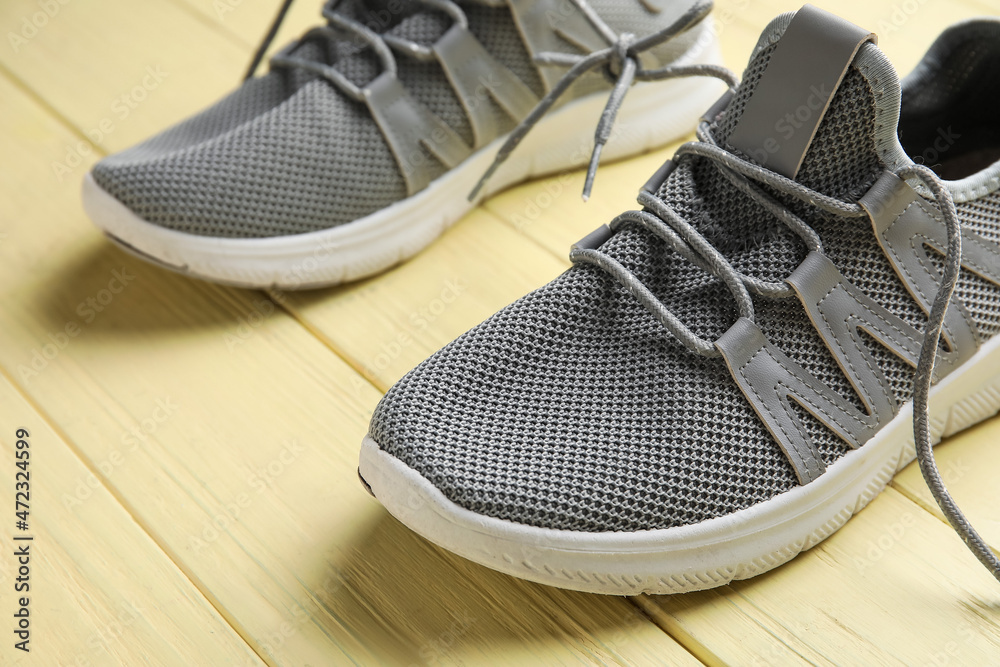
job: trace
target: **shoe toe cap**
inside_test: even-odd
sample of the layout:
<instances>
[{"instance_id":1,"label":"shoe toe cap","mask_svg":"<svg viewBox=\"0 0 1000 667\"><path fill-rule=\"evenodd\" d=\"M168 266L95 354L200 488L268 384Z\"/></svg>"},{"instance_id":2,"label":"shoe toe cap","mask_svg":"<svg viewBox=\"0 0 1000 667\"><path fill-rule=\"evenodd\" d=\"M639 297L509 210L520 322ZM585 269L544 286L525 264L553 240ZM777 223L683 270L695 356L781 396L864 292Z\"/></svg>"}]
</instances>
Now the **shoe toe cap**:
<instances>
[{"instance_id":1,"label":"shoe toe cap","mask_svg":"<svg viewBox=\"0 0 1000 667\"><path fill-rule=\"evenodd\" d=\"M327 86L310 83L281 104L258 115L214 130L196 117L123 152L105 158L94 167L92 174L96 184L146 222L189 234L228 238L274 237L318 231L357 220L406 197L406 187L393 157L376 125L364 109L343 99Z\"/></svg>"}]
</instances>

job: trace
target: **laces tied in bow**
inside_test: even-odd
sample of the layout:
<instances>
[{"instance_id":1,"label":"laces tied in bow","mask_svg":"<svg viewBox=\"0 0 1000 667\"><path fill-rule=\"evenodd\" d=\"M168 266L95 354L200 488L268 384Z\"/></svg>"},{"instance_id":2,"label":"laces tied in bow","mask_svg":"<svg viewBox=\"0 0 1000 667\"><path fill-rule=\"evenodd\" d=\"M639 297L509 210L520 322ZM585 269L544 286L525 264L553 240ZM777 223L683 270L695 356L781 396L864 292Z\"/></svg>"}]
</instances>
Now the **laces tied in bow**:
<instances>
[{"instance_id":1,"label":"laces tied in bow","mask_svg":"<svg viewBox=\"0 0 1000 667\"><path fill-rule=\"evenodd\" d=\"M583 201L589 200L604 144L608 142L618 113L631 86L637 81L654 81L693 76L707 76L720 79L733 89L739 81L736 75L724 67L710 64L670 65L656 69L644 69L639 62L639 54L666 42L694 27L702 21L711 9L711 2L700 2L693 6L670 26L642 38L626 32L608 39L612 43L606 48L581 56L559 52L547 52L536 55L533 62L542 66L562 66L570 68L527 116L515 127L497 153L493 162L470 193L469 200L475 199L488 181L538 122L576 81L589 72L602 68L604 73L614 84L595 132L595 140L583 191ZM586 16L597 25L599 20L582 0L575 1ZM602 33L610 33L609 29L601 23Z\"/></svg>"}]
</instances>

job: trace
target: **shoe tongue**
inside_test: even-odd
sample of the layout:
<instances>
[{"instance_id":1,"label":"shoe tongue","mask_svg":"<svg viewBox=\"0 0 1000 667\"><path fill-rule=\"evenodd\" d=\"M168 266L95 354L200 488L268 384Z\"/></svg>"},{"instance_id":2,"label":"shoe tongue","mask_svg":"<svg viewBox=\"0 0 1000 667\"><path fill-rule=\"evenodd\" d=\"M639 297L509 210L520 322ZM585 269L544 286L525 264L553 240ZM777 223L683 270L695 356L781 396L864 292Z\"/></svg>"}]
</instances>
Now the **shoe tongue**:
<instances>
[{"instance_id":1,"label":"shoe tongue","mask_svg":"<svg viewBox=\"0 0 1000 667\"><path fill-rule=\"evenodd\" d=\"M824 194L847 201L855 201L865 193L884 168L879 149L879 126L895 128L898 109L879 108L879 100L898 97L899 77L873 42L872 34L808 4L798 12L780 15L766 28L753 51L741 83L728 100L709 112L715 142L728 150ZM706 159L684 159L657 191L658 196L674 208L717 245L736 247L758 245L768 230L782 225L734 186ZM802 202L771 192L798 213Z\"/></svg>"},{"instance_id":2,"label":"shoe tongue","mask_svg":"<svg viewBox=\"0 0 1000 667\"><path fill-rule=\"evenodd\" d=\"M860 196L857 190L868 183L873 162L879 162L876 143L876 103L886 90L899 84L895 71L880 56L877 81L869 75L870 68L857 66L858 55L868 42L876 42L875 34L808 4L797 12L780 16L765 29L751 57L742 82L715 128L715 139L726 148L762 166L826 194L837 197ZM879 55L877 47L867 47Z\"/></svg>"},{"instance_id":3,"label":"shoe tongue","mask_svg":"<svg viewBox=\"0 0 1000 667\"><path fill-rule=\"evenodd\" d=\"M754 83L725 139L730 147L775 172L792 179L796 178L816 135L837 95L851 64L862 45L875 39L875 35L827 12L807 4L793 16L776 41L767 58L767 62Z\"/></svg>"}]
</instances>

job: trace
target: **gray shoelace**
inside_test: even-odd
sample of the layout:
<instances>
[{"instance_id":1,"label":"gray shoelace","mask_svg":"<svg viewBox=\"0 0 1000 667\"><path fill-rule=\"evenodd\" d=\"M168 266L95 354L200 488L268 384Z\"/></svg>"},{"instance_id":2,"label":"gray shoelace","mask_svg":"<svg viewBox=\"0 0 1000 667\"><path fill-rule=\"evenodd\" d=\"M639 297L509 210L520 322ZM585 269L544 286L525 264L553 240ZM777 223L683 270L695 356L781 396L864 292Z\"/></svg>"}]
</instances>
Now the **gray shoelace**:
<instances>
[{"instance_id":1,"label":"gray shoelace","mask_svg":"<svg viewBox=\"0 0 1000 667\"><path fill-rule=\"evenodd\" d=\"M573 83L588 73L603 67L605 74L614 84L596 129L593 149L583 191L584 201L590 197L603 148L610 138L615 121L629 89L636 81L655 81L694 76L706 76L720 79L732 88L739 82L736 75L724 67L706 64L676 65L655 69L644 69L639 63L640 54L664 43L699 24L711 12L711 0L699 1L668 27L642 38L629 33L617 35L584 0L570 0L607 41L608 47L584 56L554 52L539 53L533 60L539 66L568 67L567 72L514 129L499 150L493 162L469 195L469 200L474 200L486 183L542 117L546 115ZM295 49L311 40L331 40L351 36L373 49L384 71L396 73L394 52L423 61L434 60L434 54L430 47L387 34L377 34L357 21L336 12L337 0L331 0L323 6L322 14L329 24L314 28L270 59L273 67L297 67L322 76L352 99L363 101L363 91L334 67L325 63L296 56ZM294 0L285 0L255 54L244 78L250 78L257 69ZM452 0L414 0L414 4L445 13L456 22L468 26L464 13ZM503 0L474 0L486 6L504 6Z\"/></svg>"},{"instance_id":2,"label":"gray shoelace","mask_svg":"<svg viewBox=\"0 0 1000 667\"><path fill-rule=\"evenodd\" d=\"M324 62L299 56L295 52L303 45L312 41L327 42L332 41L353 40L361 47L370 47L378 59L383 72L396 75L397 69L393 48L406 55L417 57L424 52L425 46L400 38L376 33L363 24L335 10L340 0L328 0L320 12L328 24L312 28L301 37L282 49L270 59L272 68L299 68L322 77L347 96L356 101L364 101L364 91L335 67ZM245 78L250 78L256 70L284 20L293 0L285 0L253 58ZM420 4L446 12L457 21L465 22L464 12L449 0L420 0Z\"/></svg>"},{"instance_id":3,"label":"gray shoelace","mask_svg":"<svg viewBox=\"0 0 1000 667\"><path fill-rule=\"evenodd\" d=\"M933 171L923 165L908 165L894 172L901 178L919 180L932 194L946 222L948 242L941 285L932 303L913 382L913 426L917 458L924 479L947 520L980 562L1000 581L1000 561L963 514L944 485L933 454L929 399L944 320L960 274L962 254L960 221L951 194ZM740 316L754 321L754 310L750 291L769 298L786 298L794 293L787 283L769 283L742 274L701 234L658 197L644 189L638 199L644 210L624 213L611 222L608 235L627 225L637 225L654 234L683 257L723 282L735 299ZM797 216L760 189L760 183L829 213L851 218L861 218L869 215L860 205L832 198L745 160L715 145L707 126L703 122L699 130L700 142L692 142L679 147L676 158L687 155L710 160L727 179L770 212L804 241L809 250L822 252L822 245L818 234ZM680 342L694 353L707 357L721 356L714 343L698 336L682 323L635 275L614 259L596 249L574 247L570 255L572 262L593 265L608 273L625 288Z\"/></svg>"},{"instance_id":4,"label":"gray shoelace","mask_svg":"<svg viewBox=\"0 0 1000 667\"><path fill-rule=\"evenodd\" d=\"M258 46L244 75L244 81L253 77L286 17L289 10L295 0L283 0L278 12L273 20L260 44Z\"/></svg>"},{"instance_id":5,"label":"gray shoelace","mask_svg":"<svg viewBox=\"0 0 1000 667\"><path fill-rule=\"evenodd\" d=\"M589 200L603 148L609 140L618 113L631 86L638 81L663 81L668 79L696 76L706 76L720 79L733 89L738 83L738 77L725 67L707 64L671 65L655 69L644 69L639 63L639 55L674 38L699 24L711 10L712 3L707 0L694 5L671 25L657 32L641 38L629 33L618 35L600 19L584 0L574 0L574 3L609 43L608 47L585 56L562 53L540 53L533 60L540 66L562 66L570 68L551 90L542 98L534 109L515 127L497 153L493 162L470 193L468 199L473 201L487 182L538 122L576 81L589 72L603 67L605 75L615 83L596 128L593 148L583 190L583 201Z\"/></svg>"}]
</instances>

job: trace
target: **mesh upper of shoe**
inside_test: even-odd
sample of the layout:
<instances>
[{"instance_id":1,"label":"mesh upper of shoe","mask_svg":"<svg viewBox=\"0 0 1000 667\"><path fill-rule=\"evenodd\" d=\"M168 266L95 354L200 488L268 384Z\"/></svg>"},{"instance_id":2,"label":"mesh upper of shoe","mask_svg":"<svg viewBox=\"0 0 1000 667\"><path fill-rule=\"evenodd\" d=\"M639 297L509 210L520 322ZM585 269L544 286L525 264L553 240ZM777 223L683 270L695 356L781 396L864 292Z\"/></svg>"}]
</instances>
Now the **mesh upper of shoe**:
<instances>
[{"instance_id":1,"label":"mesh upper of shoe","mask_svg":"<svg viewBox=\"0 0 1000 667\"><path fill-rule=\"evenodd\" d=\"M439 351L392 387L374 413L369 433L380 447L423 475L458 505L485 515L534 526L581 531L631 531L681 526L728 514L769 499L797 484L793 469L731 379L722 361L696 357L674 339L610 277L586 265L572 268L551 283L527 295ZM701 231L742 272L776 281L785 278L806 255L803 244L757 205L734 189L708 162L683 159L658 194ZM799 173L800 182L843 200L856 200L872 185L883 168L875 147L875 89L853 65L836 95ZM732 297L718 282L687 263L646 232L626 228L600 248L627 267L684 322L701 335L715 340L737 317ZM920 330L927 320L881 252L868 222L831 217L787 200L821 235L826 253L852 283ZM755 299L757 322L772 342L827 385L859 406L860 402L796 300ZM755 52L740 89L714 132L724 142L756 84L788 17L774 21ZM1000 290L964 271L958 298L981 306L968 308L985 336L997 333ZM872 340L870 349L902 402L910 397L911 368ZM802 410L808 430L828 465L848 451L846 444ZM963 219L997 229L993 202L961 207Z\"/></svg>"},{"instance_id":2,"label":"mesh upper of shoe","mask_svg":"<svg viewBox=\"0 0 1000 667\"><path fill-rule=\"evenodd\" d=\"M186 233L229 238L272 237L326 229L356 220L407 197L406 185L386 141L364 105L349 99L324 80L298 69L282 68L251 80L212 107L137 146L100 161L92 171L97 184L147 222ZM508 9L471 4L464 6L471 30L487 50L539 95L545 92L540 78ZM397 56L398 76L407 90L471 144L472 128L459 100L439 65ZM309 42L296 55L332 63L358 85L366 83L381 71L372 53L347 42L323 44ZM424 44L433 43L452 23L439 12L427 10L405 17L389 33ZM593 4L615 30L649 31L650 16L639 4L602 1ZM570 92L578 95L609 84L596 74ZM515 122L494 103L488 103L505 133ZM434 179L446 170L427 152L427 163ZM364 8L347 2L342 9L364 22Z\"/></svg>"}]
</instances>

